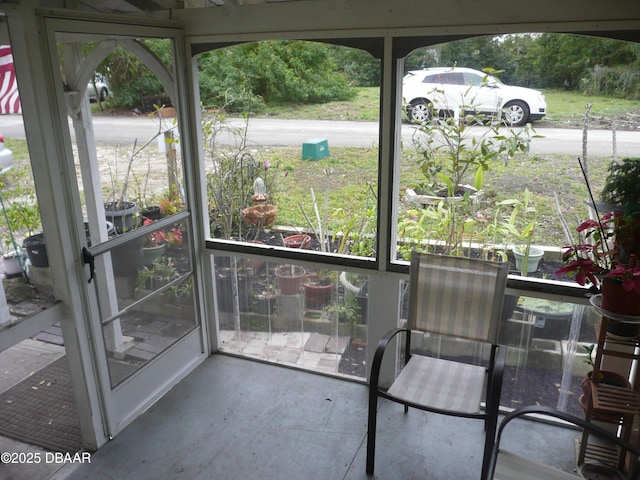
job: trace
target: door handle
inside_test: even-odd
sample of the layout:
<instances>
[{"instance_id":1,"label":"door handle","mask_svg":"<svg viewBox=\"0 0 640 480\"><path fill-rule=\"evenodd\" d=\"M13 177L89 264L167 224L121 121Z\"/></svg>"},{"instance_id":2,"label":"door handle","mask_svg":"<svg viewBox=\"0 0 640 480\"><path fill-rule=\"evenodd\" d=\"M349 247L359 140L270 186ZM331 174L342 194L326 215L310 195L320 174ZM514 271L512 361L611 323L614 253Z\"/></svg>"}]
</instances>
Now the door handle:
<instances>
[{"instance_id":1,"label":"door handle","mask_svg":"<svg viewBox=\"0 0 640 480\"><path fill-rule=\"evenodd\" d=\"M90 272L90 276L88 280L90 284L95 274L95 258L93 254L85 247L83 247L82 252L82 257L83 263L89 265Z\"/></svg>"}]
</instances>

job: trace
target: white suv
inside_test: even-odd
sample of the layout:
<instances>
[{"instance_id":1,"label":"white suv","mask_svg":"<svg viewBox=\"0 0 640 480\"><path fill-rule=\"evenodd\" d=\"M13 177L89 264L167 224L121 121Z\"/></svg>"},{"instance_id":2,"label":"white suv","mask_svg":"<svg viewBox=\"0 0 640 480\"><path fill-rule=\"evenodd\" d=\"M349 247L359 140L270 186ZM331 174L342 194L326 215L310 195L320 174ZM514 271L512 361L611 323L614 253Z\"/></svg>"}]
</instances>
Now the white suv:
<instances>
[{"instance_id":1,"label":"white suv","mask_svg":"<svg viewBox=\"0 0 640 480\"><path fill-rule=\"evenodd\" d=\"M409 120L413 122L423 122L429 119L433 111L458 117L462 108L465 113L494 115L502 109L504 122L512 126L521 126L533 121L542 119L546 113L546 103L544 95L539 91L522 87L510 86L503 84L493 77L477 70L460 67L439 67L407 72L403 79L403 96L407 109Z\"/></svg>"}]
</instances>

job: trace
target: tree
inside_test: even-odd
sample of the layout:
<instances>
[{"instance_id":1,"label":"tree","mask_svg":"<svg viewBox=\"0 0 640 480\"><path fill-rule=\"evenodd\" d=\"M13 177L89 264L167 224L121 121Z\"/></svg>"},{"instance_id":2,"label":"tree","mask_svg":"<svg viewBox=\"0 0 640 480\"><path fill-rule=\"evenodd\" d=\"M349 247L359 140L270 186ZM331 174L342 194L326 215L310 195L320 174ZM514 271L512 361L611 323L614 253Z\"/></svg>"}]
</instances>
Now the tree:
<instances>
[{"instance_id":1,"label":"tree","mask_svg":"<svg viewBox=\"0 0 640 480\"><path fill-rule=\"evenodd\" d=\"M112 92L111 101L115 107L128 108L141 107L141 98L145 96L166 94L161 83L151 71L132 54L118 47L101 64L97 71L108 79ZM173 61L172 56L171 41L164 39L143 40L145 45L157 55L165 64L170 66Z\"/></svg>"},{"instance_id":2,"label":"tree","mask_svg":"<svg viewBox=\"0 0 640 480\"><path fill-rule=\"evenodd\" d=\"M202 101L206 105L229 104L229 97L246 98L247 94L259 98L268 103L321 103L330 101L351 99L355 94L346 75L339 71L329 46L320 43L297 41L265 41L239 45L205 53L199 58L199 74Z\"/></svg>"},{"instance_id":3,"label":"tree","mask_svg":"<svg viewBox=\"0 0 640 480\"><path fill-rule=\"evenodd\" d=\"M439 51L439 63L443 66L451 66L455 65L472 68L479 70L486 68L492 68L505 71L500 77L506 84L510 74L511 68L508 61L508 57L504 53L499 37L483 36L446 43L440 46Z\"/></svg>"},{"instance_id":4,"label":"tree","mask_svg":"<svg viewBox=\"0 0 640 480\"><path fill-rule=\"evenodd\" d=\"M432 67L438 65L437 49L432 47L422 47L411 52L405 59L405 71L417 70Z\"/></svg>"},{"instance_id":5,"label":"tree","mask_svg":"<svg viewBox=\"0 0 640 480\"><path fill-rule=\"evenodd\" d=\"M587 75L590 69L597 65L608 67L633 63L638 56L631 43L609 39L576 35L542 34L536 40L529 53L533 59L532 66L538 73L543 80L543 87L556 88L564 88L570 90L575 90L579 88L581 80Z\"/></svg>"},{"instance_id":6,"label":"tree","mask_svg":"<svg viewBox=\"0 0 640 480\"><path fill-rule=\"evenodd\" d=\"M366 51L354 48L333 45L329 47L339 72L340 71L348 78L350 83L357 86L368 87L380 86L380 62Z\"/></svg>"}]
</instances>

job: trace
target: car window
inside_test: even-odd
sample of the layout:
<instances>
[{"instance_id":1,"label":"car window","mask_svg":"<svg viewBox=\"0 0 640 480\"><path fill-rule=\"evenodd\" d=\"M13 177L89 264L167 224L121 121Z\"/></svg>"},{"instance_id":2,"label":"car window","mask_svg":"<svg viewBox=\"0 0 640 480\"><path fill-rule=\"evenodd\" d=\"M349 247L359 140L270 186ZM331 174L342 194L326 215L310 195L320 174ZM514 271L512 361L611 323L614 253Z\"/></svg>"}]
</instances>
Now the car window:
<instances>
[{"instance_id":1,"label":"car window","mask_svg":"<svg viewBox=\"0 0 640 480\"><path fill-rule=\"evenodd\" d=\"M463 85L463 77L461 73L450 73L440 73L436 74L428 75L423 79L423 83L431 83L449 85Z\"/></svg>"},{"instance_id":2,"label":"car window","mask_svg":"<svg viewBox=\"0 0 640 480\"><path fill-rule=\"evenodd\" d=\"M465 85L470 86L478 86L478 87L483 85L483 77L479 75L467 72L468 73L464 73L464 81Z\"/></svg>"},{"instance_id":3,"label":"car window","mask_svg":"<svg viewBox=\"0 0 640 480\"><path fill-rule=\"evenodd\" d=\"M440 77L442 76L439 74L434 74L430 75L426 75L423 79L422 83L435 83L437 84L442 83Z\"/></svg>"}]
</instances>

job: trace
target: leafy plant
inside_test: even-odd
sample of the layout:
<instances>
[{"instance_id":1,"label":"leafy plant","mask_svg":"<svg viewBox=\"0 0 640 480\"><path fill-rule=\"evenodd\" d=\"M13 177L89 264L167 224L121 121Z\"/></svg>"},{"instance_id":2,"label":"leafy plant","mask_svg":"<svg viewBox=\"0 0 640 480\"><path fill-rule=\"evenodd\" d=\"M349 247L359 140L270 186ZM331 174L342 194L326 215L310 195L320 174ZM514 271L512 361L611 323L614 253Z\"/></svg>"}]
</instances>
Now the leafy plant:
<instances>
[{"instance_id":1,"label":"leafy plant","mask_svg":"<svg viewBox=\"0 0 640 480\"><path fill-rule=\"evenodd\" d=\"M638 250L640 247L636 243L634 251L628 252L635 260L630 263L621 261L620 253L621 245L621 239L617 232L629 228L639 235L637 218L614 213L604 214L598 221L592 220L584 221L577 227L577 231L585 235L586 240L591 239L592 243L584 243L566 246L562 256L565 265L555 273L573 276L580 285L591 284L597 289L601 286L603 279L609 279L621 281L625 290L640 292L640 267L637 263Z\"/></svg>"},{"instance_id":2,"label":"leafy plant","mask_svg":"<svg viewBox=\"0 0 640 480\"><path fill-rule=\"evenodd\" d=\"M595 347L594 343L589 345L580 345L580 347L584 349L586 351L586 355L583 361L593 369L594 367L594 363L593 354ZM604 375L601 373L599 373L597 381L598 382L602 381L604 379Z\"/></svg>"},{"instance_id":3,"label":"leafy plant","mask_svg":"<svg viewBox=\"0 0 640 480\"><path fill-rule=\"evenodd\" d=\"M252 203L254 181L268 171L269 167L257 160L255 155L261 155L259 150L250 149L247 144L248 115L244 116L245 123L242 128L234 127L229 124L222 109L214 112L208 116L203 116L202 127L204 143L204 149L212 165L211 171L207 176L207 187L211 213L212 231L219 230L219 235L223 238L228 239L234 236L243 237L243 229L242 210ZM231 136L232 146L222 145L218 139ZM270 194L273 200L275 186L272 185Z\"/></svg>"},{"instance_id":4,"label":"leafy plant","mask_svg":"<svg viewBox=\"0 0 640 480\"><path fill-rule=\"evenodd\" d=\"M402 241L398 248L400 254L406 260L410 259L411 251L415 249L420 252L430 252L435 253L440 249L446 254L463 254L465 233L476 221L468 215L458 220L456 216L456 209L461 207L458 202L450 205L441 200L437 205L421 209L412 209L404 211L398 225L398 234ZM467 248L471 247L471 239Z\"/></svg>"},{"instance_id":5,"label":"leafy plant","mask_svg":"<svg viewBox=\"0 0 640 480\"><path fill-rule=\"evenodd\" d=\"M164 256L157 260L150 266L145 266L137 272L137 287L141 290L154 290L163 286L180 277L180 275L176 267L172 258L167 256Z\"/></svg>"},{"instance_id":6,"label":"leafy plant","mask_svg":"<svg viewBox=\"0 0 640 480\"><path fill-rule=\"evenodd\" d=\"M621 282L624 290L628 292L635 291L640 293L640 218L637 213L626 215L619 212L610 212L600 216L596 210L596 220L587 220L578 225L577 231L583 242L566 246L561 258L566 265L555 273L573 276L580 285L591 284L593 289L598 290L605 279ZM595 204L594 195L583 165L579 158L579 161L592 204ZM624 167L625 173L634 172L639 163ZM623 175L619 174L620 185L628 186L627 179L622 179Z\"/></svg>"},{"instance_id":7,"label":"leafy plant","mask_svg":"<svg viewBox=\"0 0 640 480\"><path fill-rule=\"evenodd\" d=\"M157 230L145 236L143 242L143 247L148 248L158 247L165 244L165 233L161 230ZM142 225L149 225L155 222L149 219L145 219Z\"/></svg>"},{"instance_id":8,"label":"leafy plant","mask_svg":"<svg viewBox=\"0 0 640 480\"><path fill-rule=\"evenodd\" d=\"M12 230L17 233L22 233L23 236L32 236L37 230L41 228L41 220L39 208L36 202L33 193L29 200L17 200L9 202L9 206L6 210L6 216L8 221L11 225Z\"/></svg>"},{"instance_id":9,"label":"leafy plant","mask_svg":"<svg viewBox=\"0 0 640 480\"><path fill-rule=\"evenodd\" d=\"M312 204L316 221L314 225L301 202L299 204L302 213L311 229L316 237L320 247L320 251L324 252L328 252L330 248L329 241L331 237L328 230L328 210L329 202L330 180L333 168L323 170L325 177L325 185L323 209L322 217L320 214L316 197L313 188L310 189Z\"/></svg>"},{"instance_id":10,"label":"leafy plant","mask_svg":"<svg viewBox=\"0 0 640 480\"><path fill-rule=\"evenodd\" d=\"M626 158L620 163L612 162L609 166L607 175L604 186L601 193L602 200L608 203L618 205L626 205L631 204L636 208L640 207L640 158Z\"/></svg>"},{"instance_id":11,"label":"leafy plant","mask_svg":"<svg viewBox=\"0 0 640 480\"><path fill-rule=\"evenodd\" d=\"M377 195L372 183L366 184L366 199L360 214L349 216L342 207L337 209L332 216L333 219L339 219L341 223L337 225L332 238L332 243L340 239L337 249L337 253L346 254L357 256L370 257L375 256L376 248L377 204Z\"/></svg>"},{"instance_id":12,"label":"leafy plant","mask_svg":"<svg viewBox=\"0 0 640 480\"><path fill-rule=\"evenodd\" d=\"M417 164L423 176L422 187L430 194L444 198L437 205L418 210L408 210L399 226L400 236L407 237L411 246L419 245L426 239L440 240L445 254L461 255L462 243L469 226L474 222L469 212L476 206L468 189L460 191L465 182L473 181L474 190L481 190L484 182L484 175L492 163L501 160L506 163L518 153L528 153L533 130L528 125L521 129L508 128L505 133L500 129L503 123L500 115L488 118L480 114L466 116L461 112L453 118L440 116L433 110L430 119L419 124L412 141ZM471 124L482 124L490 122L479 138L470 129ZM467 105L465 109L473 108Z\"/></svg>"},{"instance_id":13,"label":"leafy plant","mask_svg":"<svg viewBox=\"0 0 640 480\"><path fill-rule=\"evenodd\" d=\"M325 312L330 319L337 317L339 321L343 321L356 326L360 320L360 311L358 303L354 298L349 301L333 303L325 308Z\"/></svg>"},{"instance_id":14,"label":"leafy plant","mask_svg":"<svg viewBox=\"0 0 640 480\"><path fill-rule=\"evenodd\" d=\"M159 201L160 212L162 216L167 216L172 215L181 211L184 209L184 202L183 198L176 185L173 185L164 195Z\"/></svg>"},{"instance_id":15,"label":"leafy plant","mask_svg":"<svg viewBox=\"0 0 640 480\"><path fill-rule=\"evenodd\" d=\"M523 275L526 275L531 240L535 224L534 220L527 222L520 217L535 212L535 208L532 205L532 196L527 187L524 192L524 196L522 201L515 199L507 199L496 203L493 221L484 229L483 235L492 240L490 249L499 256L506 260L506 251L510 245L524 253L525 258L523 264ZM503 207L511 208L511 212L505 215L503 212ZM500 251L495 250L500 243L504 249Z\"/></svg>"},{"instance_id":16,"label":"leafy plant","mask_svg":"<svg viewBox=\"0 0 640 480\"><path fill-rule=\"evenodd\" d=\"M157 119L158 131L148 140L140 146L138 146L138 140L135 138L127 163L124 175L121 180L117 178L117 169L114 173L110 166L109 171L111 179L111 189L108 202L112 204L114 210L118 210L123 209L128 197L129 182L131 177L132 169L133 165L136 160L150 145L155 143L157 138L164 135L168 128L165 121L164 116L160 113L163 107L154 105L155 110L147 115L147 118L153 119ZM117 148L115 151L116 156L115 161L116 168L118 163ZM171 128L178 126L175 122Z\"/></svg>"},{"instance_id":17,"label":"leafy plant","mask_svg":"<svg viewBox=\"0 0 640 480\"><path fill-rule=\"evenodd\" d=\"M189 277L184 281L177 285L172 287L168 291L169 295L177 300L183 301L192 297L193 293L192 284L192 277Z\"/></svg>"}]
</instances>

